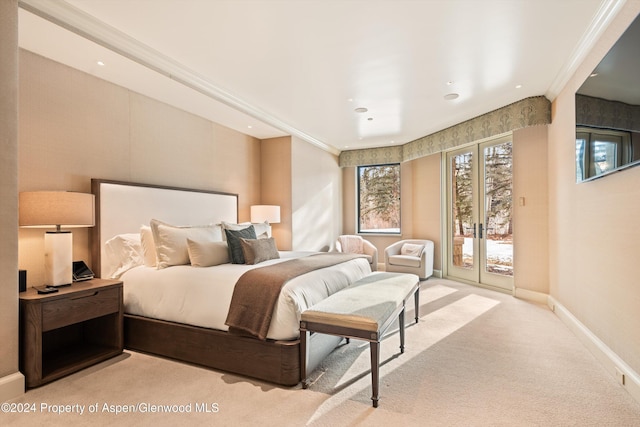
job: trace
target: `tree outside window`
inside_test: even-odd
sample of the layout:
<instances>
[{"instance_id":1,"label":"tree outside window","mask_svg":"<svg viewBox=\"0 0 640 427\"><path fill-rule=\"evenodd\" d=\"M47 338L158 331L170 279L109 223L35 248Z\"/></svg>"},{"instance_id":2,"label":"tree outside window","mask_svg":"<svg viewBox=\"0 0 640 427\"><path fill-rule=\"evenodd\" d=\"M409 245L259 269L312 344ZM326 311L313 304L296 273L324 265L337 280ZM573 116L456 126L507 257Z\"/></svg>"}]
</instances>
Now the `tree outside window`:
<instances>
[{"instance_id":1,"label":"tree outside window","mask_svg":"<svg viewBox=\"0 0 640 427\"><path fill-rule=\"evenodd\" d=\"M386 164L388 165L358 166L358 208L359 214L358 233L387 233L400 234L400 164Z\"/></svg>"}]
</instances>

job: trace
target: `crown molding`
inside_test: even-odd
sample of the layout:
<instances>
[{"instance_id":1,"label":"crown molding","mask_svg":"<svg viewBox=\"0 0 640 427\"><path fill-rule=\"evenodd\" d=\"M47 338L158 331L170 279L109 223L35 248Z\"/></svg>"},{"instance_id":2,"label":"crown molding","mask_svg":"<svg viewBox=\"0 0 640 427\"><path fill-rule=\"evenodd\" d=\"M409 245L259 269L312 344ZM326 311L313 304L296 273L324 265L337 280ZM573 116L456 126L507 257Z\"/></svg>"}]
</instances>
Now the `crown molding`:
<instances>
[{"instance_id":1,"label":"crown molding","mask_svg":"<svg viewBox=\"0 0 640 427\"><path fill-rule=\"evenodd\" d=\"M286 123L280 119L251 104L229 92L218 87L205 77L188 68L171 58L116 29L62 0L19 0L19 7L91 41L100 45L213 99L291 135L295 136L332 154L339 155L340 151L328 145L316 138Z\"/></svg>"},{"instance_id":2,"label":"crown molding","mask_svg":"<svg viewBox=\"0 0 640 427\"><path fill-rule=\"evenodd\" d=\"M563 66L545 94L548 99L552 101L556 98L580 65L591 51L602 34L615 18L626 2L626 0L604 0L601 5L586 31L571 55Z\"/></svg>"}]
</instances>

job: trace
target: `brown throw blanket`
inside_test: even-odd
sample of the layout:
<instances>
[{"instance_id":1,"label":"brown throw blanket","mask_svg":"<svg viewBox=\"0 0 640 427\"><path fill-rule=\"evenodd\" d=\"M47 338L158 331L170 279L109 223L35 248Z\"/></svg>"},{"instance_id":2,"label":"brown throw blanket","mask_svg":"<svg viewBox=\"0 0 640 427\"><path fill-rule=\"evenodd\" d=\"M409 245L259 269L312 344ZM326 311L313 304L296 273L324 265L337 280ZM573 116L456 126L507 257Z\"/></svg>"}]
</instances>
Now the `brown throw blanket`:
<instances>
[{"instance_id":1,"label":"brown throw blanket","mask_svg":"<svg viewBox=\"0 0 640 427\"><path fill-rule=\"evenodd\" d=\"M229 328L229 333L255 337L265 341L270 324L274 309L282 288L290 279L314 270L342 263L362 256L363 255L340 253L322 253L286 261L276 264L250 270L244 273L238 280L235 286L228 315L225 323Z\"/></svg>"}]
</instances>

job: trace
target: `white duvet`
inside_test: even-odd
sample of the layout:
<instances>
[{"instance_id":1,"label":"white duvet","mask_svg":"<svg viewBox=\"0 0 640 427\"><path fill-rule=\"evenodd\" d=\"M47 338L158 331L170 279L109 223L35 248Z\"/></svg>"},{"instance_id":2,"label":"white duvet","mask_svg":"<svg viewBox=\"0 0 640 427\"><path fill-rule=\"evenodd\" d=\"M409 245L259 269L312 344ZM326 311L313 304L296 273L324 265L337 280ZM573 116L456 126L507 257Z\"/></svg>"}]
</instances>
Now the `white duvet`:
<instances>
[{"instance_id":1,"label":"white duvet","mask_svg":"<svg viewBox=\"0 0 640 427\"><path fill-rule=\"evenodd\" d=\"M158 270L154 267L138 266L124 273L121 278L124 282L124 305L125 313L225 331L229 329L225 323L235 284L239 277L247 270L277 263L293 258L311 255L311 252L280 252L281 258L254 265L226 264L210 267L174 266ZM371 272L368 261L363 257L343 263L310 272L291 280L284 285L276 306L267 338L281 340L288 340L298 338L300 313L323 299L363 277Z\"/></svg>"}]
</instances>

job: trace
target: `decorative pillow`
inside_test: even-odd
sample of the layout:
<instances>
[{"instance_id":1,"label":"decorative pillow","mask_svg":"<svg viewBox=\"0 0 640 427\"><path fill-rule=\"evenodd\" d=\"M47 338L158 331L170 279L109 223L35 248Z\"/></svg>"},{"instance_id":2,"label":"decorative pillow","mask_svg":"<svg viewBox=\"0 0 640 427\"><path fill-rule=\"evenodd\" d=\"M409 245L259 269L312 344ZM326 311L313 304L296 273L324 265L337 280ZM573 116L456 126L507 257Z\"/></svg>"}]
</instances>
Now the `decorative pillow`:
<instances>
[{"instance_id":1,"label":"decorative pillow","mask_svg":"<svg viewBox=\"0 0 640 427\"><path fill-rule=\"evenodd\" d=\"M409 256L420 257L423 249L424 249L424 245L418 244L416 244L406 243L402 245L400 253L403 255Z\"/></svg>"},{"instance_id":2,"label":"decorative pillow","mask_svg":"<svg viewBox=\"0 0 640 427\"><path fill-rule=\"evenodd\" d=\"M251 239L240 238L240 242L244 258L246 264L255 264L272 259L276 259L280 258L275 242L275 238Z\"/></svg>"},{"instance_id":3,"label":"decorative pillow","mask_svg":"<svg viewBox=\"0 0 640 427\"><path fill-rule=\"evenodd\" d=\"M143 225L140 230L140 237L143 255L144 265L148 267L156 267L157 263L157 256L152 231L150 226L145 226Z\"/></svg>"},{"instance_id":4,"label":"decorative pillow","mask_svg":"<svg viewBox=\"0 0 640 427\"><path fill-rule=\"evenodd\" d=\"M240 238L251 239L256 239L255 231L252 225L248 227L240 230L233 230L225 229L227 241L229 256L233 264L244 264L245 260L240 242Z\"/></svg>"},{"instance_id":5,"label":"decorative pillow","mask_svg":"<svg viewBox=\"0 0 640 427\"><path fill-rule=\"evenodd\" d=\"M185 265L190 263L189 255L187 245L187 238L197 241L203 242L208 241L221 241L220 228L212 225L204 226L185 226L183 227L175 226L153 219L150 223L153 235L157 257L157 268L160 269L175 265Z\"/></svg>"},{"instance_id":6,"label":"decorative pillow","mask_svg":"<svg viewBox=\"0 0 640 427\"><path fill-rule=\"evenodd\" d=\"M254 223L252 224L254 228L256 236L259 239L263 239L270 238L271 236L271 227L267 221L260 223Z\"/></svg>"},{"instance_id":7,"label":"decorative pillow","mask_svg":"<svg viewBox=\"0 0 640 427\"><path fill-rule=\"evenodd\" d=\"M345 235L339 236L339 240L342 248L342 252L360 254L364 254L364 244L363 240L360 236Z\"/></svg>"},{"instance_id":8,"label":"decorative pillow","mask_svg":"<svg viewBox=\"0 0 640 427\"><path fill-rule=\"evenodd\" d=\"M232 230L236 231L248 228L249 226L253 226L257 238L266 238L271 237L271 228L268 222L258 223L253 224L248 222L244 223L235 224L222 221L221 224L223 230ZM223 240L226 237L223 232Z\"/></svg>"},{"instance_id":9,"label":"decorative pillow","mask_svg":"<svg viewBox=\"0 0 640 427\"><path fill-rule=\"evenodd\" d=\"M187 238L187 245L189 257L192 266L201 267L206 267L229 263L230 261L227 244L224 242L213 242L209 241L205 242L199 242Z\"/></svg>"},{"instance_id":10,"label":"decorative pillow","mask_svg":"<svg viewBox=\"0 0 640 427\"><path fill-rule=\"evenodd\" d=\"M112 238L105 243L105 248L107 277L115 279L119 278L123 273L132 268L143 264L143 253L141 243L141 238L139 234L121 234Z\"/></svg>"}]
</instances>

